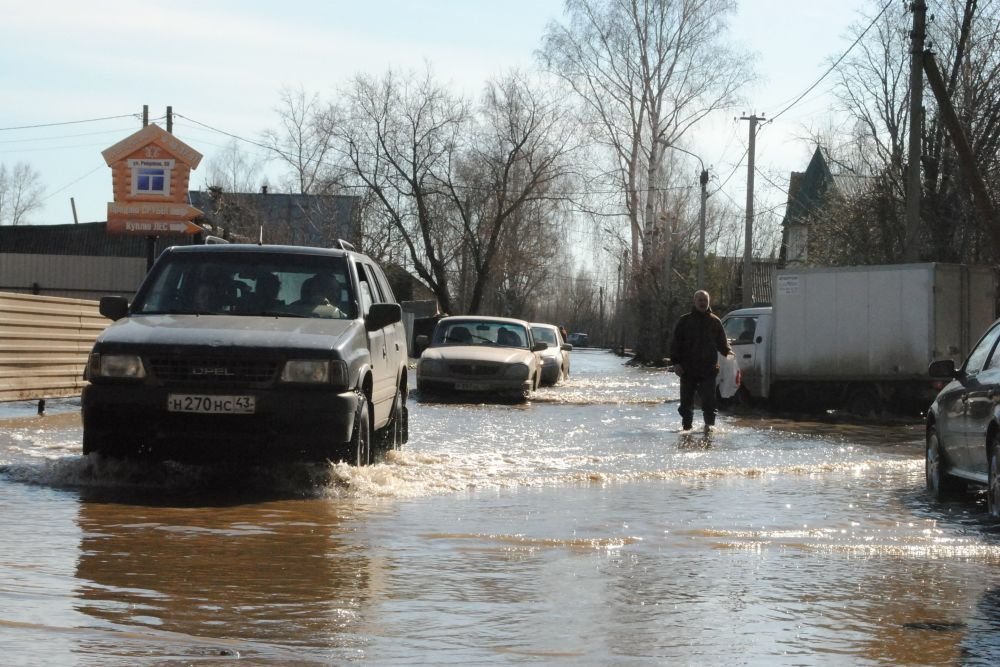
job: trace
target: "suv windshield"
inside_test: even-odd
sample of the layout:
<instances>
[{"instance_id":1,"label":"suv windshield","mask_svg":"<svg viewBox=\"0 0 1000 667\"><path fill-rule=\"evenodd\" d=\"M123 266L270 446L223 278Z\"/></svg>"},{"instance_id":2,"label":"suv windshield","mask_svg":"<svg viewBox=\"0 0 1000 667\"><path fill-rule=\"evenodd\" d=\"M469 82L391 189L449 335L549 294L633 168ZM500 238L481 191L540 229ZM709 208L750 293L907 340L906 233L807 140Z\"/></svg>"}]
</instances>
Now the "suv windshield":
<instances>
[{"instance_id":1,"label":"suv windshield","mask_svg":"<svg viewBox=\"0 0 1000 667\"><path fill-rule=\"evenodd\" d=\"M215 314L251 316L259 315L299 317L351 318L354 310L346 259L342 257L320 257L292 254L232 253L194 254L179 253L172 256L137 297L132 306L132 313Z\"/></svg>"}]
</instances>

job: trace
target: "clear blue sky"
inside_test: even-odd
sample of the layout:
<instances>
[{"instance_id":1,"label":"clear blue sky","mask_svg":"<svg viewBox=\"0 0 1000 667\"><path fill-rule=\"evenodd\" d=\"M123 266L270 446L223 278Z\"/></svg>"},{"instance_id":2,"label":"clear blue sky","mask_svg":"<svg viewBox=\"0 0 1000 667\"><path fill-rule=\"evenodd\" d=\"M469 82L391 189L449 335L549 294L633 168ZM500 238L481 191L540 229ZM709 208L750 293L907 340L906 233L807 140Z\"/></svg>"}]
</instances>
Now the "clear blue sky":
<instances>
[{"instance_id":1,"label":"clear blue sky","mask_svg":"<svg viewBox=\"0 0 1000 667\"><path fill-rule=\"evenodd\" d=\"M449 0L357 2L189 1L135 3L112 0L87 2L1 0L0 5L0 56L5 80L0 93L0 161L9 166L24 160L41 173L47 196L44 208L30 216L32 224L72 223L70 197L74 197L81 222L104 220L111 193L110 171L99 153L141 127L131 118L18 130L5 128L136 114L148 103L151 117L162 116L168 104L179 114L239 136L256 139L264 129L277 126L276 108L281 87L300 87L325 96L357 72L380 74L388 68L420 70L426 60L440 78L473 95L488 77L513 67L531 67L546 22L562 17L562 0ZM744 0L733 24L733 40L756 53L761 82L748 92L748 107L727 111L685 145L724 178L732 170L747 146L747 124L731 120L745 111L773 116L825 73L829 60L848 48L847 27L860 21L859 9L874 14L885 4L882 0L845 0L834 4L795 0ZM829 104L826 82L757 137L757 164L786 188L789 171L804 170L813 148L797 140L807 126L822 126ZM178 119L174 133L206 157L192 176L192 186L202 187L206 161L230 139ZM745 200L745 166L726 189L737 202ZM783 193L761 183L761 207L781 200Z\"/></svg>"}]
</instances>

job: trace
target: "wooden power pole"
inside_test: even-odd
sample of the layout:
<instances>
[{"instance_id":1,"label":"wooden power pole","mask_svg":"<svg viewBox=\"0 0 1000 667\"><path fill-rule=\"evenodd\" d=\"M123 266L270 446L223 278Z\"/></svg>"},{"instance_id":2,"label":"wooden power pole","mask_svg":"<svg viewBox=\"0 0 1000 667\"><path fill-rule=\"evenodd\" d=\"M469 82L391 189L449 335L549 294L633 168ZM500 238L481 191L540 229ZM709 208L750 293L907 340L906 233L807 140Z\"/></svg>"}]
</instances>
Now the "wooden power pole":
<instances>
[{"instance_id":1,"label":"wooden power pole","mask_svg":"<svg viewBox=\"0 0 1000 667\"><path fill-rule=\"evenodd\" d=\"M743 116L740 120L746 120L750 122L749 129L748 164L745 240L742 281L742 307L751 307L753 303L752 256L752 226L754 214L754 182L755 142L757 123L765 119L763 114L759 117L753 114L749 116Z\"/></svg>"},{"instance_id":2,"label":"wooden power pole","mask_svg":"<svg viewBox=\"0 0 1000 667\"><path fill-rule=\"evenodd\" d=\"M926 14L926 0L913 0L911 7L913 14L913 28L911 32L910 103L909 114L909 134L906 200L906 222L904 246L904 261L915 262L920 258L918 245L920 226L921 188L922 127L923 105L923 69Z\"/></svg>"}]
</instances>

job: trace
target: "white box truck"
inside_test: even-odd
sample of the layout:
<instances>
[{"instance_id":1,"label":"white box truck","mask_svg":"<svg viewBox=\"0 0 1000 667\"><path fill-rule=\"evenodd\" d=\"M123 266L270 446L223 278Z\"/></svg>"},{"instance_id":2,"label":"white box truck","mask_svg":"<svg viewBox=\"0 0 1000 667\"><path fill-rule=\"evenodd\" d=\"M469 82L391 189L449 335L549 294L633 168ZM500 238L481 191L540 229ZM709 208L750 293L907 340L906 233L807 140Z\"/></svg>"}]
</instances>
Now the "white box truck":
<instances>
[{"instance_id":1,"label":"white box truck","mask_svg":"<svg viewBox=\"0 0 1000 667\"><path fill-rule=\"evenodd\" d=\"M930 379L927 369L931 360L952 358L958 365L996 316L997 273L989 267L928 263L878 266L788 269L777 270L773 277L772 306L731 311L722 319L741 370L740 399L761 399L775 407L790 409L845 409L856 414L872 414L887 410L907 412L923 410L931 403L940 383Z\"/></svg>"}]
</instances>

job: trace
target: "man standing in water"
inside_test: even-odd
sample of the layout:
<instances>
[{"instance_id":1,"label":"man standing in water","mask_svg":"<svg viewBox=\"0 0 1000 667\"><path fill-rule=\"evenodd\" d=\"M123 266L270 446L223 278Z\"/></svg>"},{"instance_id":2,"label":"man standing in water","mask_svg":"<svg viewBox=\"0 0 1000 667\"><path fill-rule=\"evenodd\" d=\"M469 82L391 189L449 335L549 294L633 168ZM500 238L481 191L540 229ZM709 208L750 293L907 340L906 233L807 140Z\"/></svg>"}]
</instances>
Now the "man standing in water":
<instances>
[{"instance_id":1,"label":"man standing in water","mask_svg":"<svg viewBox=\"0 0 1000 667\"><path fill-rule=\"evenodd\" d=\"M679 412L682 418L682 428L686 431L692 428L694 395L696 391L700 398L706 434L714 429L716 410L716 378L719 371L718 354L729 356L731 350L720 319L710 310L710 294L703 290L694 293L692 310L679 318L675 328L671 346L671 360L674 370L680 377L680 401Z\"/></svg>"}]
</instances>

